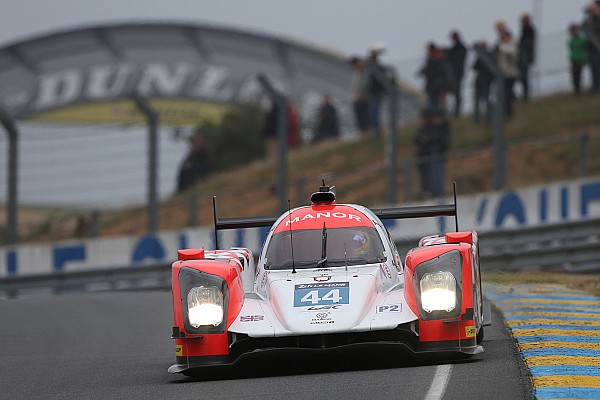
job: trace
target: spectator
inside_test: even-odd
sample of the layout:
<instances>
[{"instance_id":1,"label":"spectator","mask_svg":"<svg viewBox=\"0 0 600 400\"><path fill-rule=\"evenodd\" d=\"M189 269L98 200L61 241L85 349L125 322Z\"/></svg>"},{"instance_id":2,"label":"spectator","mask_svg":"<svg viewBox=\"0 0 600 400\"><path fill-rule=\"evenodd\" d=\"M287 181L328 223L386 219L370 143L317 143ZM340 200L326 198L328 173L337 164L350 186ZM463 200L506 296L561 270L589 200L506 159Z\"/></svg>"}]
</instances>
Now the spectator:
<instances>
[{"instance_id":1,"label":"spectator","mask_svg":"<svg viewBox=\"0 0 600 400\"><path fill-rule=\"evenodd\" d=\"M517 45L513 41L510 33L506 28L502 22L496 24L499 36L499 42L496 48L496 57L499 69L501 70L504 76L504 99L505 115L511 116L513 112L514 90L513 90L515 81L519 78L520 73L518 60L519 60L518 54L519 52Z\"/></svg>"},{"instance_id":2,"label":"spectator","mask_svg":"<svg viewBox=\"0 0 600 400\"><path fill-rule=\"evenodd\" d=\"M432 129L431 154L430 185L432 195L435 197L442 197L445 193L445 180L446 158L450 142L450 124L443 110L439 109L434 111L432 119L433 131Z\"/></svg>"},{"instance_id":3,"label":"spectator","mask_svg":"<svg viewBox=\"0 0 600 400\"><path fill-rule=\"evenodd\" d=\"M353 110L355 118L355 122L362 136L369 130L369 105L367 97L365 67L365 60L358 57L352 57L350 60L350 64L352 68L351 89L353 101Z\"/></svg>"},{"instance_id":4,"label":"spectator","mask_svg":"<svg viewBox=\"0 0 600 400\"><path fill-rule=\"evenodd\" d=\"M588 15L584 23L584 30L588 38L588 52L592 77L592 92L596 93L600 93L600 47L599 49L600 41L600 6L596 3L591 3L587 8Z\"/></svg>"},{"instance_id":5,"label":"spectator","mask_svg":"<svg viewBox=\"0 0 600 400\"><path fill-rule=\"evenodd\" d=\"M522 87L523 94L522 94L524 102L529 100L529 71L535 60L535 45L536 37L535 30L531 22L529 14L523 14L521 17L521 34L519 42L519 58L520 80Z\"/></svg>"},{"instance_id":6,"label":"spectator","mask_svg":"<svg viewBox=\"0 0 600 400\"><path fill-rule=\"evenodd\" d=\"M88 226L90 225L87 219L87 218L82 215L79 215L76 220L75 233L75 237L78 238L83 238L89 236L90 227Z\"/></svg>"},{"instance_id":7,"label":"spectator","mask_svg":"<svg viewBox=\"0 0 600 400\"><path fill-rule=\"evenodd\" d=\"M415 136L414 142L416 146L416 154L418 171L419 171L421 191L420 192L420 197L425 198L430 197L432 192L430 179L431 163L431 151L432 141L435 134L433 131L434 128L432 122L434 113L433 109L427 107L421 111L421 125Z\"/></svg>"},{"instance_id":8,"label":"spectator","mask_svg":"<svg viewBox=\"0 0 600 400\"><path fill-rule=\"evenodd\" d=\"M450 137L450 125L445 115L444 111L437 108L426 107L422 112L422 124L416 135L415 140L417 151L418 167L420 172L422 196L427 196L431 195L435 197L443 196L445 192L444 187L446 156L448 150Z\"/></svg>"},{"instance_id":9,"label":"spectator","mask_svg":"<svg viewBox=\"0 0 600 400\"><path fill-rule=\"evenodd\" d=\"M297 112L295 107L288 101L287 125L288 131L288 147L291 148L298 146L300 142L299 135L299 128Z\"/></svg>"},{"instance_id":10,"label":"spectator","mask_svg":"<svg viewBox=\"0 0 600 400\"><path fill-rule=\"evenodd\" d=\"M495 27L496 25L496 30L499 36L504 33L510 33L504 21L500 20L496 22Z\"/></svg>"},{"instance_id":11,"label":"spectator","mask_svg":"<svg viewBox=\"0 0 600 400\"><path fill-rule=\"evenodd\" d=\"M465 63L467 52L467 50L461 39L460 35L458 31L452 31L450 34L450 38L453 44L450 48L446 49L445 54L448 62L450 74L449 79L449 88L454 98L454 116L457 117L460 113L462 101L461 94L462 81L464 76Z\"/></svg>"},{"instance_id":12,"label":"spectator","mask_svg":"<svg viewBox=\"0 0 600 400\"><path fill-rule=\"evenodd\" d=\"M571 24L569 28L570 37L568 41L569 56L571 71L571 77L574 94L579 95L581 91L581 78L582 70L586 62L586 47L587 45L585 37L581 35L580 28L577 24Z\"/></svg>"},{"instance_id":13,"label":"spectator","mask_svg":"<svg viewBox=\"0 0 600 400\"><path fill-rule=\"evenodd\" d=\"M181 192L192 186L198 181L205 178L210 173L211 167L211 155L206 145L206 140L204 136L195 132L190 138L191 148L180 169L178 179L177 192Z\"/></svg>"},{"instance_id":14,"label":"spectator","mask_svg":"<svg viewBox=\"0 0 600 400\"><path fill-rule=\"evenodd\" d=\"M475 73L474 88L475 95L474 96L474 109L473 116L474 122L478 123L480 120L480 107L483 105L485 113L485 120L488 125L491 121L490 92L491 86L494 79L493 72L489 70L485 63L478 57L472 67ZM478 44L483 51L488 52L487 42L483 41Z\"/></svg>"},{"instance_id":15,"label":"spectator","mask_svg":"<svg viewBox=\"0 0 600 400\"><path fill-rule=\"evenodd\" d=\"M272 102L271 106L265 117L265 122L263 134L267 144L267 151L269 155L275 154L277 150L278 111L276 104ZM296 147L299 143L299 138L297 113L292 104L288 102L287 125L288 147Z\"/></svg>"},{"instance_id":16,"label":"spectator","mask_svg":"<svg viewBox=\"0 0 600 400\"><path fill-rule=\"evenodd\" d=\"M443 52L432 42L430 42L427 47L427 56L424 64L419 73L425 80L425 91L427 95L427 107L433 109L443 109L445 106L445 96L448 89L448 67L444 59Z\"/></svg>"},{"instance_id":17,"label":"spectator","mask_svg":"<svg viewBox=\"0 0 600 400\"><path fill-rule=\"evenodd\" d=\"M386 89L382 80L385 76L386 72L384 67L379 63L379 56L385 49L381 46L374 46L369 53L369 57L366 63L366 90L368 103L369 125L371 132L375 138L381 137L381 126L380 119L381 107Z\"/></svg>"},{"instance_id":18,"label":"spectator","mask_svg":"<svg viewBox=\"0 0 600 400\"><path fill-rule=\"evenodd\" d=\"M320 141L339 137L339 125L338 114L336 109L331 102L331 98L329 94L325 94L317 114L317 120L313 142L318 142Z\"/></svg>"}]
</instances>

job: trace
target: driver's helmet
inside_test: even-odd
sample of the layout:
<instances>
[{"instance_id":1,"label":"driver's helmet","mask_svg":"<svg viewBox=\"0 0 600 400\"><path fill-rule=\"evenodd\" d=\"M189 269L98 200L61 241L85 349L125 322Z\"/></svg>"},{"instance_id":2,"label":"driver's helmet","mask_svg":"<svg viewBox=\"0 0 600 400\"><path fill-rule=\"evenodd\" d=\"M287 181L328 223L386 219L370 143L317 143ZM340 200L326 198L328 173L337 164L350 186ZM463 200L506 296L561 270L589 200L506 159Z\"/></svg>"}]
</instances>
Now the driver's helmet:
<instances>
[{"instance_id":1,"label":"driver's helmet","mask_svg":"<svg viewBox=\"0 0 600 400\"><path fill-rule=\"evenodd\" d=\"M371 250L371 245L369 235L363 232L356 231L353 237L352 241L352 245L353 253L357 255L362 255L369 254Z\"/></svg>"}]
</instances>

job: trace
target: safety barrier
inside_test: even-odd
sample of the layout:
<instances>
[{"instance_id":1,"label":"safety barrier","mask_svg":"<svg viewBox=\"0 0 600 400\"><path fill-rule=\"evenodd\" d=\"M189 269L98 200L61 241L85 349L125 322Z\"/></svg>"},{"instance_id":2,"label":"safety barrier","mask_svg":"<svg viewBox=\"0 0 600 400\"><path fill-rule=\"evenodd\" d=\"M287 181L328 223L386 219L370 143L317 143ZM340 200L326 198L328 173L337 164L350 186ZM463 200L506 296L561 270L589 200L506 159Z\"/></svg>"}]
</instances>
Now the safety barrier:
<instances>
[{"instance_id":1,"label":"safety barrier","mask_svg":"<svg viewBox=\"0 0 600 400\"><path fill-rule=\"evenodd\" d=\"M583 272L600 271L600 219L590 219L581 221L514 229L504 229L480 233L480 254L482 270L493 270L514 271L539 268L548 268L572 272ZM415 239L410 239L397 243L398 249L402 253L415 246Z\"/></svg>"},{"instance_id":2,"label":"safety barrier","mask_svg":"<svg viewBox=\"0 0 600 400\"><path fill-rule=\"evenodd\" d=\"M58 272L43 274L9 277L0 279L0 298L10 298L40 294L59 294L69 292L76 292L122 290L145 290L156 289L171 290L171 264L160 263L151 265L137 266L123 266L107 269L67 272Z\"/></svg>"}]
</instances>

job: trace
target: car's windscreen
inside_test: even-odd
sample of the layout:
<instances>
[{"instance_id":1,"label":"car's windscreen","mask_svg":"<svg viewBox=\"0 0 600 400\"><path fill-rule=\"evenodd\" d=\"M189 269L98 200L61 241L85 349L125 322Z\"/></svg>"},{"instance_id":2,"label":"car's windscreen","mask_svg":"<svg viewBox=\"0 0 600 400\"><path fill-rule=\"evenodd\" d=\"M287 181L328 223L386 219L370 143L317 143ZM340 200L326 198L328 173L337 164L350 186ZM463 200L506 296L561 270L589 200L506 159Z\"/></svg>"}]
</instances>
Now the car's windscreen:
<instances>
[{"instance_id":1,"label":"car's windscreen","mask_svg":"<svg viewBox=\"0 0 600 400\"><path fill-rule=\"evenodd\" d=\"M375 228L369 227L343 227L345 228L319 229L285 231L274 234L269 242L266 254L266 268L274 270L281 269L292 269L292 265L297 268L329 267L375 263L384 261L385 257L383 244ZM323 250L324 242L326 244L324 252Z\"/></svg>"}]
</instances>

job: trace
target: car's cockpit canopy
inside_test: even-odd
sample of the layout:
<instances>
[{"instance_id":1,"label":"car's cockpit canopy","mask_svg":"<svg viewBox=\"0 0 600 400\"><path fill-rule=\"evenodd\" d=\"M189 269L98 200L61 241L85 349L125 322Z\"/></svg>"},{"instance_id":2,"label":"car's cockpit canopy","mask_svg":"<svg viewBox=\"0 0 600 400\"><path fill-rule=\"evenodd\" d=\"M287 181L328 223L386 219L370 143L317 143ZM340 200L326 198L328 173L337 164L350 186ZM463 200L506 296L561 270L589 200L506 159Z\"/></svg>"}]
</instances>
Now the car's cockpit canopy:
<instances>
[{"instance_id":1,"label":"car's cockpit canopy","mask_svg":"<svg viewBox=\"0 0 600 400\"><path fill-rule=\"evenodd\" d=\"M374 227L364 226L351 226L331 228L325 226L321 229L283 230L272 235L266 253L266 269L275 270L282 270L296 268L322 268L371 264L386 261L386 256L383 244L377 231Z\"/></svg>"}]
</instances>

